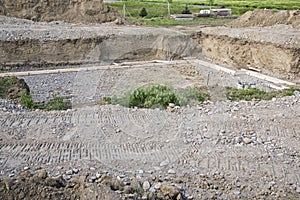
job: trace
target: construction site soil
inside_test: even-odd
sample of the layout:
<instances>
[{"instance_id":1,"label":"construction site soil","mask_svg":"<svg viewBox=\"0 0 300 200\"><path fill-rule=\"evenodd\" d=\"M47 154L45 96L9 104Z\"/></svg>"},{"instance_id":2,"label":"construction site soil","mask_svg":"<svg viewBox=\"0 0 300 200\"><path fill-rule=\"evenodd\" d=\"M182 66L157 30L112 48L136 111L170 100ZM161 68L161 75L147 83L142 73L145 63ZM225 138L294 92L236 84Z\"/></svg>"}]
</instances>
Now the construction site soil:
<instances>
[{"instance_id":1,"label":"construction site soil","mask_svg":"<svg viewBox=\"0 0 300 200\"><path fill-rule=\"evenodd\" d=\"M299 83L300 36L298 11L281 11L277 13L262 10L248 13L224 27L188 27L154 28L124 24L115 25L121 21L99 24L72 24L60 21L40 22L0 16L0 52L2 76L15 75L26 80L35 101L47 101L55 95L67 97L74 107L66 111L55 111L27 110L11 101L4 99L0 100L0 196L5 199L248 199L300 199L300 95L297 91L291 97L274 98L270 101L231 102L225 99L225 86L236 86L238 82L246 82L266 91ZM170 106L167 110L128 108L117 105L103 105L102 97L119 96L137 87L152 84L164 84L175 88L200 87L205 88L211 93L211 100L203 103L180 107ZM271 18L275 15L291 16L268 24L263 19L261 24L250 23L252 14ZM246 27L240 27L246 17L249 23Z\"/></svg>"}]
</instances>

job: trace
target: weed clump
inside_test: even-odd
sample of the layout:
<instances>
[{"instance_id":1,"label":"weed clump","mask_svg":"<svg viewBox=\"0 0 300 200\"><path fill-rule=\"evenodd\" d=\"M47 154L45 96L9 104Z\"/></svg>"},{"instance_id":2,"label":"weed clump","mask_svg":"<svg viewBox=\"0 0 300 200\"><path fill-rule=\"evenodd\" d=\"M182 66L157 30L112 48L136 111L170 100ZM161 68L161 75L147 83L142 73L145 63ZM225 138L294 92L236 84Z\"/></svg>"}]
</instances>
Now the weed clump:
<instances>
[{"instance_id":1,"label":"weed clump","mask_svg":"<svg viewBox=\"0 0 300 200\"><path fill-rule=\"evenodd\" d=\"M286 89L278 91L267 92L260 90L256 88L239 89L234 87L227 87L226 90L226 95L227 99L234 101L244 100L249 101L254 100L252 99L259 100L271 100L272 98L288 96L292 96L293 95L295 91L300 91L300 88L298 87L293 87Z\"/></svg>"},{"instance_id":2,"label":"weed clump","mask_svg":"<svg viewBox=\"0 0 300 200\"><path fill-rule=\"evenodd\" d=\"M130 92L128 92L122 97L104 97L103 100L108 104L119 104L126 107L152 108L159 108L163 109L167 108L170 103L180 106L186 105L192 102L202 102L209 99L209 94L202 92L195 88L188 88L179 90L175 90L169 87L163 85L159 85L155 84L156 85L152 85L144 87L140 87Z\"/></svg>"},{"instance_id":3,"label":"weed clump","mask_svg":"<svg viewBox=\"0 0 300 200\"><path fill-rule=\"evenodd\" d=\"M55 110L66 110L72 108L71 103L62 97L59 97L55 95L54 94L53 98L46 103L35 102L33 99L31 94L26 94L22 93L21 96L21 104L26 108L31 110L36 109L44 110L48 111Z\"/></svg>"}]
</instances>

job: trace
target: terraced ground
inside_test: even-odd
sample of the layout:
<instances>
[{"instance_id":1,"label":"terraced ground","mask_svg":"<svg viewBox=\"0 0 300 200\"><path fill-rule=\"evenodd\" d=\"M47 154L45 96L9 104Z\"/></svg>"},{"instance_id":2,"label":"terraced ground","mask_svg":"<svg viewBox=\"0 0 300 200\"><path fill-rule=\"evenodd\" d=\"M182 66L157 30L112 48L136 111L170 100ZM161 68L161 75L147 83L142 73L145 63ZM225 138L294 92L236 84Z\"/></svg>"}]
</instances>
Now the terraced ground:
<instances>
[{"instance_id":1,"label":"terraced ground","mask_svg":"<svg viewBox=\"0 0 300 200\"><path fill-rule=\"evenodd\" d=\"M172 184L177 179L181 180L177 186L183 188L188 196L197 199L204 199L216 194L218 198L299 198L299 145L300 95L267 101L238 102L220 101L189 107L183 107L174 112L158 110L127 108L116 105L98 105L100 98L107 95L121 94L132 86L145 85L153 83L173 83L173 87L186 86L196 84L205 85L207 73L214 74L208 88L224 87L236 83L241 77L260 84L260 86L266 86L268 82L244 75L241 71L234 76L197 64L197 60L191 61L194 65L186 65L187 61L176 61L176 67L171 62L160 67L134 66L122 69L111 69L51 74L45 74L24 76L37 100L44 98L46 93L59 91L63 94L71 96L75 109L64 111L54 111L50 112L40 111L9 113L1 112L0 124L1 128L0 151L0 162L3 176L8 176L13 172L17 174L27 166L39 166L46 169L51 174L64 173L60 170L76 167L88 172L91 167L101 170L107 170L117 176L124 173L135 179L148 180L156 176L164 177L166 182ZM204 180L211 179L213 186L198 185ZM216 175L224 176L224 181L220 182ZM224 83L216 82L221 78L225 79ZM141 76L146 70L148 76ZM143 174L141 178L138 174L141 170ZM175 174L167 172L174 169Z\"/></svg>"}]
</instances>

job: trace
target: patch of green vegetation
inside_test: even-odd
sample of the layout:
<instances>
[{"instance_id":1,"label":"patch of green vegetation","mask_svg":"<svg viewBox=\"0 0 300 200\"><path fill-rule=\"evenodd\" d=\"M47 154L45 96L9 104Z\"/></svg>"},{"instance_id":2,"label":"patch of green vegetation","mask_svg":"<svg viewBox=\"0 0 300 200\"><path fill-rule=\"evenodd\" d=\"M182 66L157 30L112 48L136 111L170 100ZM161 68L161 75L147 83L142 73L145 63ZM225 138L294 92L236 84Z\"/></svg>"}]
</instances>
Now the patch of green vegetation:
<instances>
[{"instance_id":1,"label":"patch of green vegetation","mask_svg":"<svg viewBox=\"0 0 300 200\"><path fill-rule=\"evenodd\" d=\"M180 106L186 105L192 101L197 102L202 102L209 99L209 95L205 92L201 92L195 88L188 88L180 90L175 90L169 87L162 85L152 85L145 87L140 87L130 92L128 92L122 97L104 97L105 103L118 104L127 107L151 108L155 108L166 109L170 102Z\"/></svg>"},{"instance_id":2,"label":"patch of green vegetation","mask_svg":"<svg viewBox=\"0 0 300 200\"><path fill-rule=\"evenodd\" d=\"M26 108L31 110L36 109L51 111L52 110L66 110L71 108L71 103L62 97L59 97L54 95L53 98L46 103L39 103L34 101L31 94L27 94L21 93L21 104Z\"/></svg>"},{"instance_id":3,"label":"patch of green vegetation","mask_svg":"<svg viewBox=\"0 0 300 200\"><path fill-rule=\"evenodd\" d=\"M216 26L220 26L230 22L233 19L225 19L217 18L219 19L209 18L196 18L193 20L175 20L168 17L158 17L154 18L129 18L127 19L131 22L135 22L144 23L150 26L152 26L156 27L161 26L165 27L181 25L184 26L203 25Z\"/></svg>"},{"instance_id":4,"label":"patch of green vegetation","mask_svg":"<svg viewBox=\"0 0 300 200\"><path fill-rule=\"evenodd\" d=\"M236 101L243 100L250 101L254 99L257 100L270 100L275 97L291 96L293 95L295 91L300 91L300 88L298 87L293 87L286 89L278 91L267 92L260 90L256 88L243 89L239 89L234 87L227 87L226 90L226 96L229 100Z\"/></svg>"},{"instance_id":5,"label":"patch of green vegetation","mask_svg":"<svg viewBox=\"0 0 300 200\"><path fill-rule=\"evenodd\" d=\"M209 9L211 4L213 8L220 8L224 7L232 9L232 15L241 15L248 11L256 9L270 9L274 11L281 10L300 10L300 0L259 0L261 1L253 0L216 0L212 1L208 0L171 0L170 3L170 8L171 14L179 14L187 8L191 13L199 13L200 10ZM160 20L163 19L168 18L168 9L167 0L128 0L124 2L115 2L105 3L115 8L123 16L123 6L126 5L126 17L133 21L138 21L140 10L143 8L147 9L147 15L145 18L153 20L149 22L156 21L153 23L146 23L149 25L179 25L177 22L172 23L167 20ZM200 24L204 20L197 21L193 20L186 25L192 25ZM185 25L185 21L180 25ZM174 21L178 21L173 19L172 19Z\"/></svg>"}]
</instances>

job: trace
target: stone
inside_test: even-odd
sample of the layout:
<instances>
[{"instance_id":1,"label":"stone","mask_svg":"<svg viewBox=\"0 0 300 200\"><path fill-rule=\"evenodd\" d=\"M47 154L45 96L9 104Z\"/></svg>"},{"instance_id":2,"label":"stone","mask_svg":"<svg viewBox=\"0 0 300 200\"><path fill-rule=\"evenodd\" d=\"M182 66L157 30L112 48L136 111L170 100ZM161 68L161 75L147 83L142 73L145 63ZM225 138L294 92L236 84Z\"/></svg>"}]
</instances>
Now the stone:
<instances>
[{"instance_id":1,"label":"stone","mask_svg":"<svg viewBox=\"0 0 300 200\"><path fill-rule=\"evenodd\" d=\"M114 178L111 176L104 175L100 178L99 182L108 186L114 191L119 190L123 190L124 186L123 182L120 181L115 178Z\"/></svg>"},{"instance_id":2,"label":"stone","mask_svg":"<svg viewBox=\"0 0 300 200\"><path fill-rule=\"evenodd\" d=\"M150 187L151 187L149 182L147 181L146 180L143 184L143 189L146 191L150 189Z\"/></svg>"},{"instance_id":3,"label":"stone","mask_svg":"<svg viewBox=\"0 0 300 200\"><path fill-rule=\"evenodd\" d=\"M176 173L174 169L169 169L168 172L170 174L176 174Z\"/></svg>"},{"instance_id":4,"label":"stone","mask_svg":"<svg viewBox=\"0 0 300 200\"><path fill-rule=\"evenodd\" d=\"M161 188L162 184L161 183L157 183L154 185L154 189L159 190Z\"/></svg>"},{"instance_id":5,"label":"stone","mask_svg":"<svg viewBox=\"0 0 300 200\"><path fill-rule=\"evenodd\" d=\"M160 167L166 166L170 163L169 162L168 160L164 160L166 161L162 161L160 164Z\"/></svg>"},{"instance_id":6,"label":"stone","mask_svg":"<svg viewBox=\"0 0 300 200\"><path fill-rule=\"evenodd\" d=\"M154 193L157 191L152 187L149 189L149 192Z\"/></svg>"},{"instance_id":7,"label":"stone","mask_svg":"<svg viewBox=\"0 0 300 200\"><path fill-rule=\"evenodd\" d=\"M79 171L79 169L75 168L72 169L75 174L77 174Z\"/></svg>"},{"instance_id":8,"label":"stone","mask_svg":"<svg viewBox=\"0 0 300 200\"><path fill-rule=\"evenodd\" d=\"M245 137L244 139L243 137L243 141L245 144L249 144L253 141L249 138Z\"/></svg>"},{"instance_id":9,"label":"stone","mask_svg":"<svg viewBox=\"0 0 300 200\"><path fill-rule=\"evenodd\" d=\"M175 104L173 103L169 103L169 107L172 108L176 107L175 106Z\"/></svg>"},{"instance_id":10,"label":"stone","mask_svg":"<svg viewBox=\"0 0 300 200\"><path fill-rule=\"evenodd\" d=\"M297 186L296 191L298 193L300 193L300 186Z\"/></svg>"},{"instance_id":11,"label":"stone","mask_svg":"<svg viewBox=\"0 0 300 200\"><path fill-rule=\"evenodd\" d=\"M161 186L160 191L161 189L161 191L165 197L169 197L171 199L176 199L176 197L177 197L179 193L179 189L173 186Z\"/></svg>"},{"instance_id":12,"label":"stone","mask_svg":"<svg viewBox=\"0 0 300 200\"><path fill-rule=\"evenodd\" d=\"M234 195L240 195L240 191L236 190L234 190L232 191Z\"/></svg>"},{"instance_id":13,"label":"stone","mask_svg":"<svg viewBox=\"0 0 300 200\"><path fill-rule=\"evenodd\" d=\"M99 172L97 172L96 175L97 179L101 178L102 174Z\"/></svg>"},{"instance_id":14,"label":"stone","mask_svg":"<svg viewBox=\"0 0 300 200\"><path fill-rule=\"evenodd\" d=\"M46 170L40 170L38 173L38 177L43 179L47 178L47 174Z\"/></svg>"},{"instance_id":15,"label":"stone","mask_svg":"<svg viewBox=\"0 0 300 200\"><path fill-rule=\"evenodd\" d=\"M22 169L27 170L31 169L30 168L29 166L26 166Z\"/></svg>"},{"instance_id":16,"label":"stone","mask_svg":"<svg viewBox=\"0 0 300 200\"><path fill-rule=\"evenodd\" d=\"M73 170L68 170L67 172L66 170L66 175L73 175Z\"/></svg>"}]
</instances>

